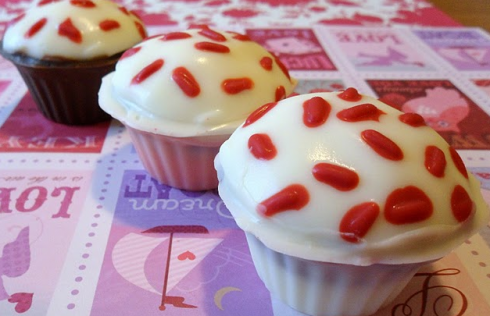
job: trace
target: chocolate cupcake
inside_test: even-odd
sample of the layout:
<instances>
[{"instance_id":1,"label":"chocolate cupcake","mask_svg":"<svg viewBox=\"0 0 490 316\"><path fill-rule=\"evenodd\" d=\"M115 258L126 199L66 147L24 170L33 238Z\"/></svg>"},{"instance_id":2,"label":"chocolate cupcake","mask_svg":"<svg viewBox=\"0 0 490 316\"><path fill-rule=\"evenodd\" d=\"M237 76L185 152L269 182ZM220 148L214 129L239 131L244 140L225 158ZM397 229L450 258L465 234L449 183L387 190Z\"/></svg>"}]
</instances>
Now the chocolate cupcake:
<instances>
[{"instance_id":1,"label":"chocolate cupcake","mask_svg":"<svg viewBox=\"0 0 490 316\"><path fill-rule=\"evenodd\" d=\"M39 109L45 117L53 121L69 125L87 125L109 120L110 116L98 107L97 93L103 76L114 70L115 65L122 53L146 37L146 31L140 19L133 13L108 0L64 0L60 1L41 1L9 23L0 46L0 52L3 57L11 61L18 69Z\"/></svg>"}]
</instances>

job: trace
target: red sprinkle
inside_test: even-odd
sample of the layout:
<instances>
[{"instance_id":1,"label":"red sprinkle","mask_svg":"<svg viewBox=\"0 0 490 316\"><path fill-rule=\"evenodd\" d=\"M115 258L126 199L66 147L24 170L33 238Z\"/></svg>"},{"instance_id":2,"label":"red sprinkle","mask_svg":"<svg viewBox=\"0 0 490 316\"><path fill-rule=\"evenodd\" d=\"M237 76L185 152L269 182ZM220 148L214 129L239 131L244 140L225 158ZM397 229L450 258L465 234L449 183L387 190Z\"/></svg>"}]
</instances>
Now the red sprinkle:
<instances>
[{"instance_id":1,"label":"red sprinkle","mask_svg":"<svg viewBox=\"0 0 490 316\"><path fill-rule=\"evenodd\" d=\"M99 27L104 31L108 31L119 28L120 26L119 22L118 22L114 20L105 20L101 22L100 21Z\"/></svg>"},{"instance_id":2,"label":"red sprinkle","mask_svg":"<svg viewBox=\"0 0 490 316\"><path fill-rule=\"evenodd\" d=\"M360 242L362 238L366 235L376 220L380 212L380 209L377 203L371 202L367 202L356 205L347 212L342 219L339 226L340 237L349 242L355 243Z\"/></svg>"},{"instance_id":3,"label":"red sprinkle","mask_svg":"<svg viewBox=\"0 0 490 316\"><path fill-rule=\"evenodd\" d=\"M231 51L230 50L227 46L220 44L209 42L198 42L194 45L196 49L204 51L219 53L228 53Z\"/></svg>"},{"instance_id":4,"label":"red sprinkle","mask_svg":"<svg viewBox=\"0 0 490 316\"><path fill-rule=\"evenodd\" d=\"M377 153L381 156L387 159L395 161L402 160L404 155L402 151L399 146L390 139L382 134L374 130L366 130L361 133L362 139Z\"/></svg>"},{"instance_id":5,"label":"red sprinkle","mask_svg":"<svg viewBox=\"0 0 490 316\"><path fill-rule=\"evenodd\" d=\"M133 23L135 23L135 27L136 27L139 34L140 34L141 38L145 38L147 35L145 27L140 23L136 21Z\"/></svg>"},{"instance_id":6,"label":"red sprinkle","mask_svg":"<svg viewBox=\"0 0 490 316\"><path fill-rule=\"evenodd\" d=\"M138 74L134 76L131 82L131 84L139 84L155 73L160 69L162 68L164 64L164 60L162 59L157 59L141 70Z\"/></svg>"},{"instance_id":7,"label":"red sprinkle","mask_svg":"<svg viewBox=\"0 0 490 316\"><path fill-rule=\"evenodd\" d=\"M268 71L270 71L272 70L273 62L272 58L271 58L267 56L261 59L260 62L261 67Z\"/></svg>"},{"instance_id":8,"label":"red sprinkle","mask_svg":"<svg viewBox=\"0 0 490 316\"><path fill-rule=\"evenodd\" d=\"M299 184L292 184L265 200L260 203L257 207L257 212L262 215L268 217L272 216L281 212L293 210L299 210L308 204L309 200L309 194L307 190L303 185Z\"/></svg>"},{"instance_id":9,"label":"red sprinkle","mask_svg":"<svg viewBox=\"0 0 490 316\"><path fill-rule=\"evenodd\" d=\"M338 97L346 101L355 102L359 101L362 97L355 88L351 87L349 87L338 95Z\"/></svg>"},{"instance_id":10,"label":"red sprinkle","mask_svg":"<svg viewBox=\"0 0 490 316\"><path fill-rule=\"evenodd\" d=\"M129 14L135 17L140 20L142 20L140 15L139 15L137 11L133 10L131 10L130 9Z\"/></svg>"},{"instance_id":11,"label":"red sprinkle","mask_svg":"<svg viewBox=\"0 0 490 316\"><path fill-rule=\"evenodd\" d=\"M275 93L275 100L276 102L281 100L285 98L286 98L286 91L284 87L284 86L281 85L277 87Z\"/></svg>"},{"instance_id":12,"label":"red sprinkle","mask_svg":"<svg viewBox=\"0 0 490 316\"><path fill-rule=\"evenodd\" d=\"M93 8L96 6L95 3L89 0L71 0L70 3L71 4L78 7L89 8Z\"/></svg>"},{"instance_id":13,"label":"red sprinkle","mask_svg":"<svg viewBox=\"0 0 490 316\"><path fill-rule=\"evenodd\" d=\"M303 122L306 126L311 128L320 126L324 124L329 116L331 109L331 105L327 101L320 97L314 97L307 100L303 104Z\"/></svg>"},{"instance_id":14,"label":"red sprinkle","mask_svg":"<svg viewBox=\"0 0 490 316\"><path fill-rule=\"evenodd\" d=\"M243 77L245 78L240 78L228 79L224 80L221 85L222 89L228 94L233 94L231 95L237 94L245 90L249 90L253 88L254 84L252 80L249 78Z\"/></svg>"},{"instance_id":15,"label":"red sprinkle","mask_svg":"<svg viewBox=\"0 0 490 316\"><path fill-rule=\"evenodd\" d=\"M452 212L454 216L458 222L463 222L471 215L473 208L473 202L465 189L461 185L457 185L454 189L451 196L451 206Z\"/></svg>"},{"instance_id":16,"label":"red sprinkle","mask_svg":"<svg viewBox=\"0 0 490 316\"><path fill-rule=\"evenodd\" d=\"M183 32L171 32L173 33L168 33L164 35L160 38L160 40L165 41L176 40L190 38L191 36L190 34Z\"/></svg>"},{"instance_id":17,"label":"red sprinkle","mask_svg":"<svg viewBox=\"0 0 490 316\"><path fill-rule=\"evenodd\" d=\"M243 125L243 127L245 127L255 122L263 116L274 107L277 105L277 102L272 102L263 105L250 114Z\"/></svg>"},{"instance_id":18,"label":"red sprinkle","mask_svg":"<svg viewBox=\"0 0 490 316\"><path fill-rule=\"evenodd\" d=\"M231 38L233 38L240 41L251 41L251 39L248 35L236 33L233 34L235 35Z\"/></svg>"},{"instance_id":19,"label":"red sprinkle","mask_svg":"<svg viewBox=\"0 0 490 316\"><path fill-rule=\"evenodd\" d=\"M371 121L379 121L380 116L385 113L372 104L368 103L364 103L366 104L361 104L341 111L337 113L337 116L340 120L348 122Z\"/></svg>"},{"instance_id":20,"label":"red sprinkle","mask_svg":"<svg viewBox=\"0 0 490 316\"><path fill-rule=\"evenodd\" d=\"M466 178L468 178L468 173L463 161L457 152L453 147L450 147L449 149L452 160L459 172Z\"/></svg>"},{"instance_id":21,"label":"red sprinkle","mask_svg":"<svg viewBox=\"0 0 490 316\"><path fill-rule=\"evenodd\" d=\"M199 34L210 39L215 41L222 42L226 41L226 37L218 32L215 31L209 28L202 28L202 30L197 33Z\"/></svg>"},{"instance_id":22,"label":"red sprinkle","mask_svg":"<svg viewBox=\"0 0 490 316\"><path fill-rule=\"evenodd\" d=\"M177 84L182 91L188 96L192 98L198 96L200 93L200 87L198 83L190 72L184 67L179 67L174 70L172 74L172 78Z\"/></svg>"},{"instance_id":23,"label":"red sprinkle","mask_svg":"<svg viewBox=\"0 0 490 316\"><path fill-rule=\"evenodd\" d=\"M277 155L277 150L272 141L270 137L266 134L254 134L249 137L248 143L248 147L253 156L258 159L269 160L273 159Z\"/></svg>"},{"instance_id":24,"label":"red sprinkle","mask_svg":"<svg viewBox=\"0 0 490 316\"><path fill-rule=\"evenodd\" d=\"M43 18L41 19L32 25L26 33L25 36L26 38L30 38L37 34L45 25L47 23L47 19L45 18Z\"/></svg>"},{"instance_id":25,"label":"red sprinkle","mask_svg":"<svg viewBox=\"0 0 490 316\"><path fill-rule=\"evenodd\" d=\"M445 173L446 161L445 156L443 151L437 147L432 145L426 147L425 154L425 166L428 171L434 176L439 178L443 177Z\"/></svg>"},{"instance_id":26,"label":"red sprinkle","mask_svg":"<svg viewBox=\"0 0 490 316\"><path fill-rule=\"evenodd\" d=\"M417 127L426 126L426 124L424 118L420 115L416 113L404 113L399 116L399 120L404 123L413 127Z\"/></svg>"},{"instance_id":27,"label":"red sprinkle","mask_svg":"<svg viewBox=\"0 0 490 316\"><path fill-rule=\"evenodd\" d=\"M209 27L208 25L204 24L192 24L187 28L190 29L208 29Z\"/></svg>"},{"instance_id":28,"label":"red sprinkle","mask_svg":"<svg viewBox=\"0 0 490 316\"><path fill-rule=\"evenodd\" d=\"M42 6L48 4L58 2L62 0L42 0L38 2L37 6Z\"/></svg>"},{"instance_id":29,"label":"red sprinkle","mask_svg":"<svg viewBox=\"0 0 490 316\"><path fill-rule=\"evenodd\" d=\"M120 6L122 7L118 7L118 9L124 13L125 15L129 15L129 11L124 7Z\"/></svg>"},{"instance_id":30,"label":"red sprinkle","mask_svg":"<svg viewBox=\"0 0 490 316\"><path fill-rule=\"evenodd\" d=\"M137 53L137 52L141 50L141 46L137 46L139 47L133 47L125 51L122 55L119 60L121 60L132 56Z\"/></svg>"},{"instance_id":31,"label":"red sprinkle","mask_svg":"<svg viewBox=\"0 0 490 316\"><path fill-rule=\"evenodd\" d=\"M356 188L359 182L359 178L358 174L354 171L347 168L341 166L328 163L318 163L312 168L312 173L316 180L331 186L336 189L340 191L348 191L352 190Z\"/></svg>"},{"instance_id":32,"label":"red sprinkle","mask_svg":"<svg viewBox=\"0 0 490 316\"><path fill-rule=\"evenodd\" d=\"M420 189L414 186L406 186L408 187L398 189L392 192L387 198L385 206L384 215L387 221L393 224L399 225L402 224L407 224L419 222L430 218L433 212L433 206L431 201L427 195Z\"/></svg>"},{"instance_id":33,"label":"red sprinkle","mask_svg":"<svg viewBox=\"0 0 490 316\"><path fill-rule=\"evenodd\" d=\"M58 33L60 36L64 36L68 38L71 41L75 43L81 43L82 41L82 34L73 24L70 18L68 18L60 24L58 29Z\"/></svg>"}]
</instances>

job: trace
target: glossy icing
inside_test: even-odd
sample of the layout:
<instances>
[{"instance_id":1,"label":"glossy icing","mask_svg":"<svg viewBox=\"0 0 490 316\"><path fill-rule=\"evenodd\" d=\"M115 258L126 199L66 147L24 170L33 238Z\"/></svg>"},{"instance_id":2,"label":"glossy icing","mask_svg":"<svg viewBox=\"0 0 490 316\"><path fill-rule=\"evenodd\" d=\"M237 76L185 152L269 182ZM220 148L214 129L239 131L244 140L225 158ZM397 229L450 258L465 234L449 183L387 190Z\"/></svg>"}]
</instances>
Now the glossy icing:
<instances>
[{"instance_id":1,"label":"glossy icing","mask_svg":"<svg viewBox=\"0 0 490 316\"><path fill-rule=\"evenodd\" d=\"M22 53L37 59L47 59L58 58L74 60L88 60L110 56L124 51L142 40L146 35L146 31L140 19L132 12L110 1L104 0L44 0L39 2L11 22L4 35L3 42L3 49L10 53Z\"/></svg>"},{"instance_id":2,"label":"glossy icing","mask_svg":"<svg viewBox=\"0 0 490 316\"><path fill-rule=\"evenodd\" d=\"M244 35L215 30L205 26L199 26L189 30L155 36L126 51L116 66L116 71L104 78L99 94L100 105L109 114L134 128L153 133L179 137L187 137L201 135L221 135L230 134L251 112L264 103L279 100L292 93L296 80L292 79L282 64L270 53Z\"/></svg>"},{"instance_id":3,"label":"glossy icing","mask_svg":"<svg viewBox=\"0 0 490 316\"><path fill-rule=\"evenodd\" d=\"M267 104L253 112L222 146L215 160L215 166L218 172L220 195L241 228L253 234L267 246L276 251L310 260L367 265L374 263L406 263L428 261L442 257L487 223L489 214L476 179L468 173L459 155L437 132L425 125L422 118L416 114L405 114L371 97L361 95L351 88L341 92L309 94L288 98L279 102Z\"/></svg>"}]
</instances>

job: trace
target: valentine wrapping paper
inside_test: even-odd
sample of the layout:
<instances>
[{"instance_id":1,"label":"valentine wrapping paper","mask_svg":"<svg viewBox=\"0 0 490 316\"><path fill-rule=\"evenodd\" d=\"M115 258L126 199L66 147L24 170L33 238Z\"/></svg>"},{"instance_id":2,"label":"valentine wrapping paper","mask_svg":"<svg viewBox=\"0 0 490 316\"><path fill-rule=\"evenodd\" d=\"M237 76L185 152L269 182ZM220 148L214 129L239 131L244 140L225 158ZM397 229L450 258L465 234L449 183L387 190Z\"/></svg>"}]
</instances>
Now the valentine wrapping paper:
<instances>
[{"instance_id":1,"label":"valentine wrapping paper","mask_svg":"<svg viewBox=\"0 0 490 316\"><path fill-rule=\"evenodd\" d=\"M0 315L265 315L302 315L271 296L256 274L244 235L215 191L189 192L162 185L145 172L125 128L117 120L92 126L74 127L50 122L39 113L19 74L10 62L0 58ZM174 0L170 1L120 1L140 15L147 24L150 35L184 29L193 24L204 24L245 33L278 56L299 82L295 92L337 91L352 86L364 93L373 95L403 111L417 112L458 151L470 170L480 180L485 200L490 201L490 36L479 28L463 28L424 1L311 0L289 1ZM396 300L375 315L473 316L490 314L490 227L486 227L446 257L421 269ZM0 0L0 31L32 2Z\"/></svg>"}]
</instances>

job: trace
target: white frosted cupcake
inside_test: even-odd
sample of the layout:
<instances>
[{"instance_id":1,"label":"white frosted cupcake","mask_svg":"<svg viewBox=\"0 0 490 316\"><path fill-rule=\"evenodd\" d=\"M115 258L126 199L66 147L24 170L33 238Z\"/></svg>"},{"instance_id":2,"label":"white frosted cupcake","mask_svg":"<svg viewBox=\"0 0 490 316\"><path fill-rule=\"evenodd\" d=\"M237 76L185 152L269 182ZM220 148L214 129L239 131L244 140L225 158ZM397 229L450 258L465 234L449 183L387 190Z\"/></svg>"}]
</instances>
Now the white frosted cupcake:
<instances>
[{"instance_id":1,"label":"white frosted cupcake","mask_svg":"<svg viewBox=\"0 0 490 316\"><path fill-rule=\"evenodd\" d=\"M12 21L9 25L0 44L0 53L17 67L38 107L45 117L56 122L71 125L92 124L110 119L110 116L99 108L97 95L102 77L113 70L117 61L123 52L146 37L146 31L140 19L127 9L107 0L62 0L60 1L41 1Z\"/></svg>"},{"instance_id":2,"label":"white frosted cupcake","mask_svg":"<svg viewBox=\"0 0 490 316\"><path fill-rule=\"evenodd\" d=\"M252 114L221 147L215 161L219 179L219 194L238 224L246 233L253 259L259 275L272 294L299 311L310 315L345 316L371 315L394 299L421 266L445 256L488 222L489 211L480 193L479 183L466 169L458 153L417 114L405 114L371 97L360 95L353 87L341 92L306 94L265 105Z\"/></svg>"},{"instance_id":3,"label":"white frosted cupcake","mask_svg":"<svg viewBox=\"0 0 490 316\"><path fill-rule=\"evenodd\" d=\"M127 51L118 63L114 72L104 78L99 94L100 107L124 124L128 129L140 158L149 174L161 182L181 189L194 190L216 189L218 183L213 162L220 146L251 112L264 103L282 99L292 92L296 82L280 62L260 45L241 34L215 30L204 25L192 29L154 36Z\"/></svg>"}]
</instances>

